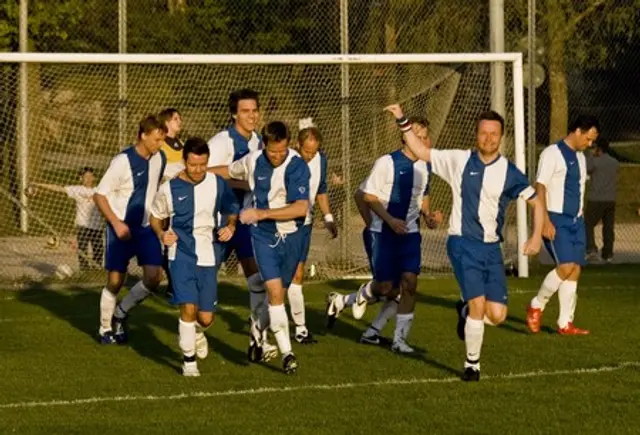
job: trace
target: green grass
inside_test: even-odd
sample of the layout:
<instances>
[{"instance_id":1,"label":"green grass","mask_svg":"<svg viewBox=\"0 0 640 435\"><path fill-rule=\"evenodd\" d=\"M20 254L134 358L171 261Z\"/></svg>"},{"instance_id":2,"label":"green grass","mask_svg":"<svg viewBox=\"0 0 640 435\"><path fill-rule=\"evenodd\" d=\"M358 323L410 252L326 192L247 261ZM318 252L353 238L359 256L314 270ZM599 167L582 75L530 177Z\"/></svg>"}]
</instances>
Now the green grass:
<instances>
[{"instance_id":1,"label":"green grass","mask_svg":"<svg viewBox=\"0 0 640 435\"><path fill-rule=\"evenodd\" d=\"M84 289L72 286L56 290L37 288L15 292L0 292L0 356L3 375L0 379L0 433L115 433L198 433L264 433L617 433L638 433L637 393L640 389L640 328L637 321L638 292L637 275L632 267L602 267L586 271L581 282L577 324L593 329L589 337L562 337L552 333L558 305L554 298L545 314L545 329L535 337L527 333L524 324L524 307L539 284L541 277L510 281L510 317L502 328L486 328L481 383L470 385L456 380L464 358L464 345L454 336L456 285L450 278L422 280L411 342L422 351L415 357L398 356L385 349L355 343L378 307L370 308L362 321L353 321L346 312L330 334L324 328L323 300L328 291L354 289L357 283L341 282L315 283L305 286L308 324L320 342L311 348L294 345L300 364L299 372L290 378L281 373L279 362L251 366L246 361L247 292L227 283L220 288L221 307L217 322L208 332L211 354L200 366L202 377L188 380L179 375L180 355L177 346L177 312L158 297L146 302L131 315L131 345L102 347L95 342L99 289ZM73 400L103 397L104 401L74 403ZM28 407L25 402L44 402L44 406ZM201 392L201 397L174 397ZM612 370L579 371L613 366ZM54 406L51 401L72 401Z\"/></svg>"}]
</instances>

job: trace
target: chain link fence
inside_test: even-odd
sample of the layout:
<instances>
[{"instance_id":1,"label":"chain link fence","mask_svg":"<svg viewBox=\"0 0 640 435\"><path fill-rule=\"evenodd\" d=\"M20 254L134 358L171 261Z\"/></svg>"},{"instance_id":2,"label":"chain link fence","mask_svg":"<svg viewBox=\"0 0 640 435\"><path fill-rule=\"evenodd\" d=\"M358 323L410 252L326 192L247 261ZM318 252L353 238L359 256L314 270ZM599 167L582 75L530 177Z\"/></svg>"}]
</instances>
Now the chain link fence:
<instances>
[{"instance_id":1,"label":"chain link fence","mask_svg":"<svg viewBox=\"0 0 640 435\"><path fill-rule=\"evenodd\" d=\"M177 106L185 118L186 135L210 137L227 123L226 98L229 91L240 86L253 86L261 92L263 120L282 119L295 127L299 118L312 116L323 131L329 160L330 197L342 231L339 241L329 241L320 228L315 230L310 260L323 278L368 273L359 236L361 225L350 197L376 157L395 148L399 142L392 124L381 112L385 104L400 99L413 114L429 116L436 147L471 147L474 115L492 105L489 65L367 66L350 69L350 97L346 102L340 94L340 66L247 67L197 66L129 66L125 126L118 126L123 104L118 95L119 67L106 65L34 65L28 69L29 137L28 183L75 184L79 167L94 166L99 175L120 147L118 129L123 127L127 142L134 139L137 120L147 112ZM27 50L42 52L173 53L281 53L294 54L488 52L499 32L491 24L492 2L393 0L218 0L145 0L110 2L94 0L30 0ZM618 176L616 260L626 261L640 260L640 218L635 214L640 204L638 183L640 92L630 85L640 53L640 39L633 25L639 13L634 1L538 2L534 21L525 0L504 2L504 51L520 51L533 60L531 87L536 106L529 113L529 148L536 151L563 136L568 118L579 112L592 112L601 118L604 132L623 166ZM17 280L40 279L54 274L61 263L77 269L77 242L74 237L74 203L57 192L41 192L28 202L28 232L22 232L21 181L18 144L19 69L15 64L0 64L0 250L3 266L2 276ZM0 7L0 51L19 51L19 1L11 0ZM425 234L425 265L431 273L449 270L444 251L444 230ZM450 201L447 187L437 181L432 192L434 207L446 210ZM349 147L343 146L342 104L349 105ZM530 57L528 32L535 20L535 46ZM514 255L515 236L508 231L507 255ZM238 267L230 261L225 272L236 275ZM507 154L512 155L512 136L505 139ZM510 210L508 226L514 229L514 210ZM96 272L86 278L101 279L103 274ZM505 107L507 119L514 109Z\"/></svg>"}]
</instances>

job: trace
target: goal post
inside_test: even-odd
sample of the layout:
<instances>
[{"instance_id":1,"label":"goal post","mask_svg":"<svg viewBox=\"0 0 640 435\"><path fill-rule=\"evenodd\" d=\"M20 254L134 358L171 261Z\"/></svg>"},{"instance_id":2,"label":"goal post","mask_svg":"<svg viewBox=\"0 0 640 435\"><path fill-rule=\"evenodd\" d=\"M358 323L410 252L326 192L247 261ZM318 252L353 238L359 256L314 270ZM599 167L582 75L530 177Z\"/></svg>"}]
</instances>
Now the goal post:
<instances>
[{"instance_id":1,"label":"goal post","mask_svg":"<svg viewBox=\"0 0 640 435\"><path fill-rule=\"evenodd\" d=\"M99 176L115 153L125 145L117 139L118 107L127 103L126 137L133 143L138 118L166 107L175 107L183 113L187 137L196 135L208 139L228 122L226 103L230 90L251 86L261 93L263 120L282 119L290 125L295 137L298 119L312 117L324 134L323 147L329 156L329 183L333 188L332 207L339 210L342 243L329 240L318 225L314 232L309 264L323 278L340 278L365 274L368 268L359 237L362 226L350 199L353 190L364 179L376 157L397 148L400 137L389 114L383 112L384 105L400 101L408 114L426 116L430 121L430 132L437 148L466 148L471 147L475 117L480 111L491 108L489 66L496 63L511 64L512 68L507 71L504 152L524 173L526 169L522 53L474 53L347 55L209 55L161 54L35 53L0 53L0 97L0 151L2 155L2 176L0 186L0 257L3 243L26 258L35 256L42 239L53 236L64 240L57 252L41 259L42 263L74 262L75 255L64 242L74 239L73 221L74 205L68 199L50 192L40 193L32 200L25 194L31 183L69 184L78 181L71 175L76 167L95 166ZM521 249L528 235L526 203L520 198L505 227L509 255L516 259L519 276L528 277L528 262ZM450 271L444 248L445 228L425 236L423 259L428 271ZM449 189L437 185L431 199L448 215ZM123 65L127 65L128 101L119 101L118 86ZM13 206L21 217L28 216L31 226L26 234L20 233L20 221L14 225ZM21 277L25 274L13 256L16 266L12 273ZM347 125L342 127L344 106L350 110ZM347 99L340 94L346 79L349 91ZM350 65L348 76L340 71L343 65ZM28 65L27 72L19 73L20 65Z\"/></svg>"}]
</instances>

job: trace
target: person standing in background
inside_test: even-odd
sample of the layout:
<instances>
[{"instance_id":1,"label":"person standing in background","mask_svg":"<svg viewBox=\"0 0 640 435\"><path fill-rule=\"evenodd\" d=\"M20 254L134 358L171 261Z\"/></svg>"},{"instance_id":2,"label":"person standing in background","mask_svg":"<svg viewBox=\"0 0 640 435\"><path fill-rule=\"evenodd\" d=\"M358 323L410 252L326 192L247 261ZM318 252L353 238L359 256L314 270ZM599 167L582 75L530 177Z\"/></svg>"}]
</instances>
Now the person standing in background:
<instances>
[{"instance_id":1,"label":"person standing in background","mask_svg":"<svg viewBox=\"0 0 640 435\"><path fill-rule=\"evenodd\" d=\"M616 200L616 191L619 163L609 152L609 142L605 139L598 139L593 153L587 155L587 172L590 178L590 184L587 196L587 201L585 217L587 245L587 259L591 262L598 260L598 248L595 243L594 232L595 227L601 220L603 225L602 232L603 245L601 253L602 261L611 262L613 255L613 248L615 236L614 228Z\"/></svg>"}]
</instances>

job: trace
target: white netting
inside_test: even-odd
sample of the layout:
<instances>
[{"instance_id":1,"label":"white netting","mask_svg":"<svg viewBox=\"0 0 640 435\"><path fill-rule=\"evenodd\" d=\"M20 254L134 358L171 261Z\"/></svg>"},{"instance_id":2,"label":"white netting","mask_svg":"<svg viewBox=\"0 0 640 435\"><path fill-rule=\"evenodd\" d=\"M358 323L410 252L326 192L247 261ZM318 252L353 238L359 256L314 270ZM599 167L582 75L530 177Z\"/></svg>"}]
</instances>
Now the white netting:
<instances>
[{"instance_id":1,"label":"white netting","mask_svg":"<svg viewBox=\"0 0 640 435\"><path fill-rule=\"evenodd\" d=\"M437 148L469 147L474 144L475 115L491 106L490 63L428 64L357 64L349 66L349 99L341 99L341 65L127 65L126 143L119 143L118 64L47 64L31 63L28 72L28 182L61 185L78 184L78 170L85 166L94 167L99 178L116 152L135 139L138 120L149 112L156 112L166 107L175 107L181 112L185 125L183 138L196 135L208 139L228 122L227 100L229 92L240 87L251 87L260 92L263 122L279 119L289 123L295 136L298 119L311 116L324 135L324 148L329 160L329 193L334 214L341 231L338 239L332 241L322 228L321 218L316 221L309 261L320 277L331 278L367 274L368 269L361 239L362 223L351 198L354 190L368 173L375 158L400 146L398 131L391 116L381 109L390 102L400 101L408 114L429 117L433 142ZM64 194L42 189L22 208L18 152L18 64L4 63L0 83L0 148L1 152L0 207L0 261L3 265L1 275L11 279L38 278L52 274L62 263L78 269L76 234L74 225L75 203ZM423 263L427 272L450 271L445 249L445 225L441 229L424 232ZM513 106L511 73L507 67L505 118L507 126L504 145L508 156L513 157ZM434 180L431 191L433 208L449 213L450 191L440 180ZM509 256L515 252L515 213L511 212L507 225ZM27 211L29 230L23 234L20 226L20 209ZM52 235L60 238L59 246L47 246ZM237 273L232 261L226 268L227 273Z\"/></svg>"}]
</instances>

